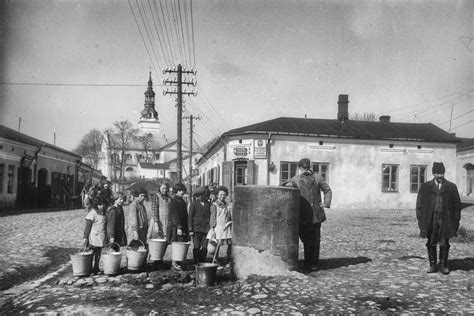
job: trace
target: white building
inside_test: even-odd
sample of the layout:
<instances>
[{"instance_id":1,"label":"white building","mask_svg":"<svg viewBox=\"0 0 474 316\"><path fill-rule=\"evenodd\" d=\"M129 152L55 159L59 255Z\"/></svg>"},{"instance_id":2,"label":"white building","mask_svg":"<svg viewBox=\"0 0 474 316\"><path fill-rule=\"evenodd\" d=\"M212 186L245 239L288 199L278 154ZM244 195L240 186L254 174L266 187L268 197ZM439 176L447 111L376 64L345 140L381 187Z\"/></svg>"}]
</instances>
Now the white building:
<instances>
[{"instance_id":1,"label":"white building","mask_svg":"<svg viewBox=\"0 0 474 316\"><path fill-rule=\"evenodd\" d=\"M313 170L320 173L331 186L333 193L333 206L348 208L414 208L416 196L420 184L431 178L431 168L434 161L442 161L446 167L446 178L456 180L456 145L459 141L456 137L430 123L422 124L390 122L390 116L381 116L378 122L348 120L348 95L340 95L338 103L338 119L316 119L283 117L231 130L223 134L204 155L198 163L200 184L205 185L214 182L227 186L232 193L235 186L248 184L265 185L281 185L297 173L297 161L305 157L312 161Z\"/></svg>"}]
</instances>

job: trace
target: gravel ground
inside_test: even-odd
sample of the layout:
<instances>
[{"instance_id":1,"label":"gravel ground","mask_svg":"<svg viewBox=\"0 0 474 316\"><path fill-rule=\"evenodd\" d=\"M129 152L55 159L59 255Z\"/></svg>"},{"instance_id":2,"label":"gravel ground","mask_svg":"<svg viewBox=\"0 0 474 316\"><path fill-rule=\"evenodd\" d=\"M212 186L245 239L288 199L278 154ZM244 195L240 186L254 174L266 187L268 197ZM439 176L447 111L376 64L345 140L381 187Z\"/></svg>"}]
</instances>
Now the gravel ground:
<instances>
[{"instance_id":1,"label":"gravel ground","mask_svg":"<svg viewBox=\"0 0 474 316\"><path fill-rule=\"evenodd\" d=\"M328 220L322 226L321 270L308 273L293 271L279 277L266 277L252 276L246 280L231 281L229 269L218 270L218 285L211 287L196 286L194 280L194 271L191 262L187 260L184 272L174 272L163 266L140 273L123 273L117 276L100 275L84 278L73 277L71 267L66 264L70 253L76 252L81 240L85 210L35 213L1 217L0 234L3 242L0 246L0 282L3 290L0 295L0 306L2 313L74 313L93 314L116 313L142 314L155 313L214 313L218 314L333 313L379 314L402 313L416 314L425 313L474 313L474 206L463 210L461 223L464 236L452 239L449 263L451 275L427 274L428 264L424 240L418 237L416 218L413 210L327 210ZM17 284L33 277L37 282Z\"/></svg>"}]
</instances>

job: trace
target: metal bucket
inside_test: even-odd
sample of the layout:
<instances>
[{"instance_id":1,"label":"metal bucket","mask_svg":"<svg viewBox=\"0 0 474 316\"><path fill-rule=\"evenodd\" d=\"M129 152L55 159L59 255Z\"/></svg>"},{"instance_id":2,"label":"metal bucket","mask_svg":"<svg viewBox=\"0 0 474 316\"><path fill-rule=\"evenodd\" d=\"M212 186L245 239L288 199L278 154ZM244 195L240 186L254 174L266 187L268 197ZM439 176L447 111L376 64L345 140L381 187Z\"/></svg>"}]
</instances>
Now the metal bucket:
<instances>
[{"instance_id":1,"label":"metal bucket","mask_svg":"<svg viewBox=\"0 0 474 316\"><path fill-rule=\"evenodd\" d=\"M116 252L111 248L109 243L108 247L104 248L104 250L102 254L102 258L104 274L109 275L115 275L119 274L122 256L121 252ZM120 245L117 244L119 248L120 249Z\"/></svg>"},{"instance_id":2,"label":"metal bucket","mask_svg":"<svg viewBox=\"0 0 474 316\"><path fill-rule=\"evenodd\" d=\"M81 253L71 254L70 256L72 265L73 273L74 276L88 276L91 274L92 270L92 263L93 253L91 252L79 252Z\"/></svg>"},{"instance_id":3,"label":"metal bucket","mask_svg":"<svg viewBox=\"0 0 474 316\"><path fill-rule=\"evenodd\" d=\"M144 250L144 244L142 249L135 250L131 248L126 250L127 258L127 266L128 270L137 271L137 270L141 270L144 266L145 265L148 252L145 248ZM140 241L142 244L144 243Z\"/></svg>"},{"instance_id":4,"label":"metal bucket","mask_svg":"<svg viewBox=\"0 0 474 316\"><path fill-rule=\"evenodd\" d=\"M218 265L213 263L202 263L195 266L196 276L195 280L197 285L203 285L210 286L214 285L214 284L216 280L216 274Z\"/></svg>"},{"instance_id":5,"label":"metal bucket","mask_svg":"<svg viewBox=\"0 0 474 316\"><path fill-rule=\"evenodd\" d=\"M156 261L163 260L167 245L167 243L166 239L149 239L148 244L149 244L150 260Z\"/></svg>"},{"instance_id":6,"label":"metal bucket","mask_svg":"<svg viewBox=\"0 0 474 316\"><path fill-rule=\"evenodd\" d=\"M183 261L186 259L188 251L190 244L190 242L172 242L172 260L175 261Z\"/></svg>"}]
</instances>

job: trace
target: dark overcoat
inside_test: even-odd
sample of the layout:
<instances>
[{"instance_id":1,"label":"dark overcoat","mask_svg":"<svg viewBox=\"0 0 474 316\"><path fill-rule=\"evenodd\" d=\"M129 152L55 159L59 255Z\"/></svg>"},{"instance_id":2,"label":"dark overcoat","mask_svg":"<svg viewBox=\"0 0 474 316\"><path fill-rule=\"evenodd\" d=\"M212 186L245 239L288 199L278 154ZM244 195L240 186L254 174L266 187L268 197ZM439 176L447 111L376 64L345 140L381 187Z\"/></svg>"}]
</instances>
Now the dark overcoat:
<instances>
[{"instance_id":1,"label":"dark overcoat","mask_svg":"<svg viewBox=\"0 0 474 316\"><path fill-rule=\"evenodd\" d=\"M206 201L202 204L198 201L196 201L191 204L189 211L188 222L188 227L190 231L196 232L207 233L210 228L210 223L209 225L211 212L210 210L211 204Z\"/></svg>"},{"instance_id":2,"label":"dark overcoat","mask_svg":"<svg viewBox=\"0 0 474 316\"><path fill-rule=\"evenodd\" d=\"M106 222L107 234L109 238L113 237L116 243L117 243L121 246L127 245L127 238L125 230L125 220L124 211L122 206L113 206L109 208L107 213Z\"/></svg>"},{"instance_id":3,"label":"dark overcoat","mask_svg":"<svg viewBox=\"0 0 474 316\"><path fill-rule=\"evenodd\" d=\"M447 238L456 237L460 222L461 214L461 205L459 193L457 187L454 183L445 180L439 192L434 179L422 184L417 195L416 208L416 214L418 221L418 225L420 229L420 236L426 239L432 221L435 205L437 193L441 195L443 203L442 208L442 225L441 229L444 233L443 238Z\"/></svg>"},{"instance_id":4,"label":"dark overcoat","mask_svg":"<svg viewBox=\"0 0 474 316\"><path fill-rule=\"evenodd\" d=\"M316 173L308 172L304 172L304 173L297 175L290 179L290 185L300 189L300 224L310 224L321 223L326 220L326 216L324 210L320 205L322 201L321 196L322 191L324 195L324 204L329 208L331 204L332 196L332 191L322 176Z\"/></svg>"}]
</instances>

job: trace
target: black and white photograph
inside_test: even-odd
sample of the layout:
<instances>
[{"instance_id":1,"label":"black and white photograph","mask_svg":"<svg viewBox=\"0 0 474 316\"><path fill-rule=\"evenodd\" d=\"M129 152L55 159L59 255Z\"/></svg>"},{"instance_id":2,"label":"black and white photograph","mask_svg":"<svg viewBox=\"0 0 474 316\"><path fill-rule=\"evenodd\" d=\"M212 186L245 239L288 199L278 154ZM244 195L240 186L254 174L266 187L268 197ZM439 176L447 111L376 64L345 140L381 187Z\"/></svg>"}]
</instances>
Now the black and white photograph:
<instances>
[{"instance_id":1,"label":"black and white photograph","mask_svg":"<svg viewBox=\"0 0 474 316\"><path fill-rule=\"evenodd\" d=\"M185 315L474 314L474 1L463 0L100 0L0 0L0 315Z\"/></svg>"}]
</instances>

